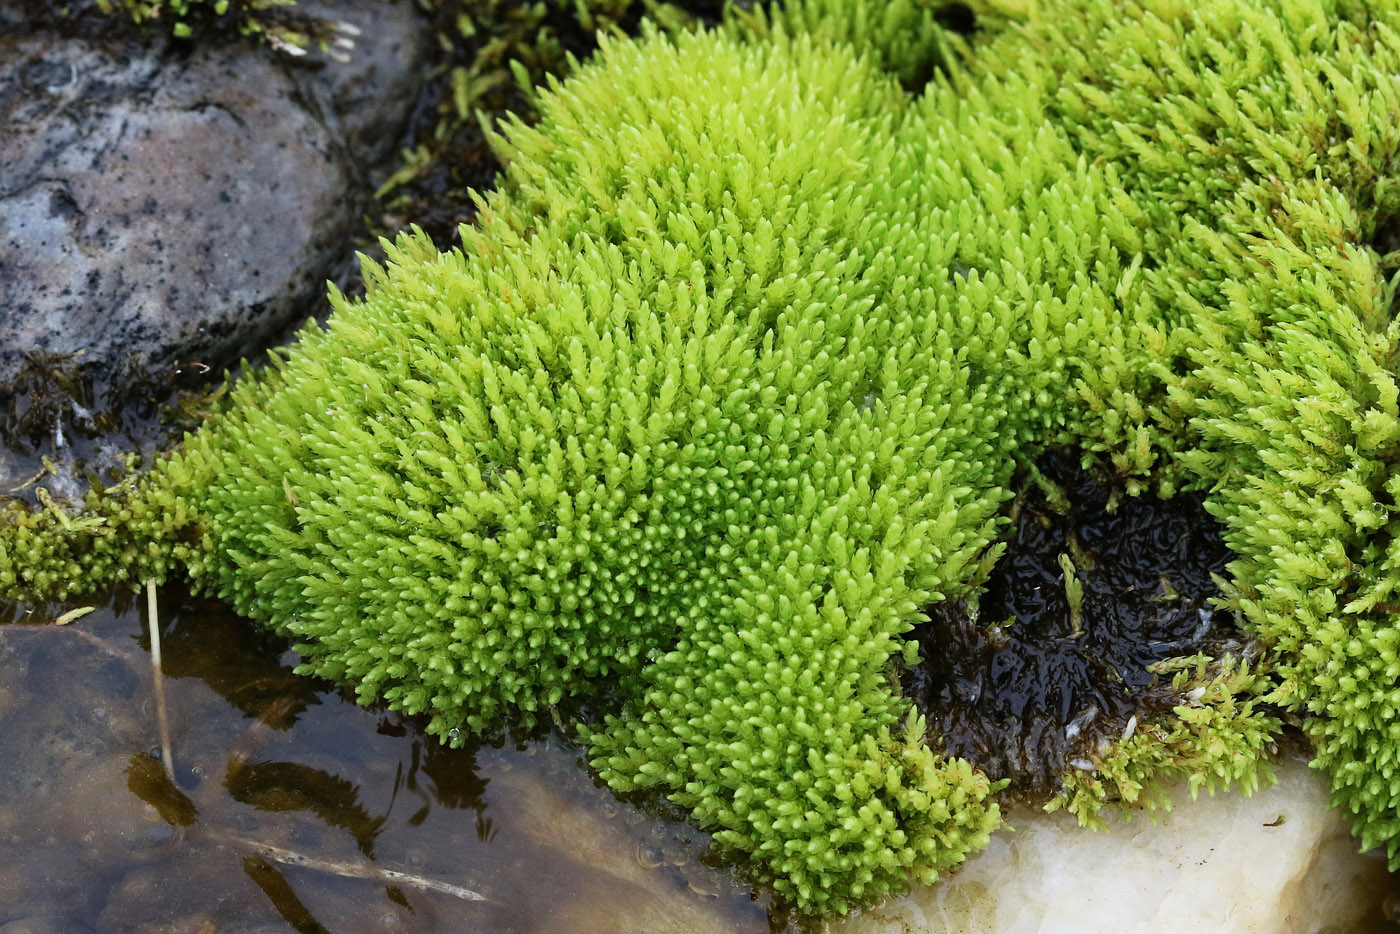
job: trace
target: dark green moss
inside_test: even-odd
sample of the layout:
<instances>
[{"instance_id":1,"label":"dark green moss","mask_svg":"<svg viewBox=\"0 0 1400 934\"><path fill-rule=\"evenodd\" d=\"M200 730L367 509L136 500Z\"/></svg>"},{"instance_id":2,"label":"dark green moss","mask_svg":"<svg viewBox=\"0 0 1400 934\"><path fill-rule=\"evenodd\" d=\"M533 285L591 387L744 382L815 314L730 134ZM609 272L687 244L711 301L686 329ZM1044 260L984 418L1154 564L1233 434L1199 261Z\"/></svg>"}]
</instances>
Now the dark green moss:
<instances>
[{"instance_id":1,"label":"dark green moss","mask_svg":"<svg viewBox=\"0 0 1400 934\"><path fill-rule=\"evenodd\" d=\"M318 43L330 43L336 36L334 23L296 8L293 0L20 0L19 26L27 30L48 30L98 41L142 41L154 35L169 35L181 40L224 41L248 35L283 49L297 50Z\"/></svg>"}]
</instances>

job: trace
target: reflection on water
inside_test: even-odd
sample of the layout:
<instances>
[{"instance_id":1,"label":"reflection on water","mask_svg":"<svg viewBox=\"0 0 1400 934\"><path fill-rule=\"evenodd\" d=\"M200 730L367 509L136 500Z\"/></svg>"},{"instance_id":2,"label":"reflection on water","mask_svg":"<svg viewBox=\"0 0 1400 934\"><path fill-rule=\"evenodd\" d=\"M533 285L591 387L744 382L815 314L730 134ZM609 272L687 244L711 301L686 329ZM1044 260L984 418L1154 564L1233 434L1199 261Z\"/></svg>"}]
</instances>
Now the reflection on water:
<instances>
[{"instance_id":1,"label":"reflection on water","mask_svg":"<svg viewBox=\"0 0 1400 934\"><path fill-rule=\"evenodd\" d=\"M768 932L767 914L746 889L700 862L706 838L683 823L641 814L593 784L575 748L557 736L446 749L399 715L359 708L332 687L291 673L297 659L284 644L213 604L170 589L161 595L163 661L175 766L173 783L161 765L144 621L134 600L120 597L69 627L22 625L56 617L62 607L0 616L0 665L0 762L0 929L7 934L84 931L307 932Z\"/></svg>"},{"instance_id":2,"label":"reflection on water","mask_svg":"<svg viewBox=\"0 0 1400 934\"><path fill-rule=\"evenodd\" d=\"M310 811L328 826L340 828L350 834L363 855L372 859L375 841L388 815L370 815L359 801L359 788L348 780L295 762L268 762L248 763L231 758L224 784L232 799L265 811Z\"/></svg>"},{"instance_id":3,"label":"reflection on water","mask_svg":"<svg viewBox=\"0 0 1400 934\"><path fill-rule=\"evenodd\" d=\"M765 908L726 875L700 864L706 839L686 824L640 813L593 783L575 748L556 735L448 749L396 714L359 708L329 685L291 674L297 658L280 642L214 604L170 590L162 594L162 644L175 770L173 783L161 764L145 624L135 601L120 597L70 626L23 625L57 617L65 606L0 617L0 934L95 932L275 934L279 932L438 932L574 934L765 934L770 927ZM1045 873L1019 863L999 886L1035 886ZM960 898L992 863L983 857L947 895ZM881 915L909 901L902 900L853 923L851 930L879 928ZM932 922L897 930L941 931L946 926ZM1018 839L1002 834L993 850ZM1096 834L1075 837L1089 847Z\"/></svg>"}]
</instances>

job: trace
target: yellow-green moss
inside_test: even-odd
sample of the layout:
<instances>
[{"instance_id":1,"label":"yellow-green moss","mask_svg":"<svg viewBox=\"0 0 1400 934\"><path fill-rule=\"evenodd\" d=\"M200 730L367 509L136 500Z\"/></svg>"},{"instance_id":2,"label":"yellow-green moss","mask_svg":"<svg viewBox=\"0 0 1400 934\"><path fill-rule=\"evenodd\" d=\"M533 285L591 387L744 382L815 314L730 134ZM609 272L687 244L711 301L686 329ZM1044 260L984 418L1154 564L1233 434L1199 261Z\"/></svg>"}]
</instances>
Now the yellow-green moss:
<instances>
[{"instance_id":1,"label":"yellow-green moss","mask_svg":"<svg viewBox=\"0 0 1400 934\"><path fill-rule=\"evenodd\" d=\"M1278 725L1266 702L1298 709L1365 841L1397 848L1396 685L1394 459L1400 448L1392 298L1369 238L1400 209L1399 4L1067 0L967 42L909 3L815 2L725 30L608 43L569 80L540 93L538 126L512 121L496 144L509 168L454 252L408 234L367 272L368 291L234 390L229 408L121 494L94 498L84 517L10 510L0 531L0 587L47 595L188 569L196 583L300 642L306 670L357 684L361 697L430 716L430 729L451 741L574 697L606 697L610 712L583 730L596 769L618 791L649 789L687 808L757 878L810 914L841 912L955 865L996 827L995 782L934 750L893 676L914 648L906 636L925 604L970 595L997 552L998 516L1012 473L1050 445L1077 444L1140 485L1206 487L1236 556L1230 600L1269 652L1253 666L1177 672L1186 701L1117 745L1066 787L1064 802L1088 820L1105 797L1137 797L1155 776L1251 787ZM899 82L928 71L931 83L912 97ZM918 24L919 43L890 23Z\"/></svg>"}]
</instances>

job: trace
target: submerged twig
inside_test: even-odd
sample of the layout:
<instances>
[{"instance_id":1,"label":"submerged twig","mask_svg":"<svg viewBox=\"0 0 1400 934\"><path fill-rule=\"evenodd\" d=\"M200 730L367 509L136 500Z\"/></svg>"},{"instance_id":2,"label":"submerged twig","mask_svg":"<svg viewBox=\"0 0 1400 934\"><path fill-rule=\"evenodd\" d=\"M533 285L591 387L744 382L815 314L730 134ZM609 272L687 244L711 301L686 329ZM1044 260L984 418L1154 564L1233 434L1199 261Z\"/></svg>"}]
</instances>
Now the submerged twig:
<instances>
[{"instance_id":1,"label":"submerged twig","mask_svg":"<svg viewBox=\"0 0 1400 934\"><path fill-rule=\"evenodd\" d=\"M470 901L495 902L475 891L453 884L376 866L365 862L350 862L314 857L237 835L214 833L214 837L232 845L248 849L258 856L268 860L350 878L365 879L395 885L404 885L439 893Z\"/></svg>"},{"instance_id":2,"label":"submerged twig","mask_svg":"<svg viewBox=\"0 0 1400 934\"><path fill-rule=\"evenodd\" d=\"M156 590L154 581L146 581L146 588L149 632L150 634L152 669L163 765L172 783L175 778L171 748L170 732L163 680L159 627L158 623Z\"/></svg>"}]
</instances>

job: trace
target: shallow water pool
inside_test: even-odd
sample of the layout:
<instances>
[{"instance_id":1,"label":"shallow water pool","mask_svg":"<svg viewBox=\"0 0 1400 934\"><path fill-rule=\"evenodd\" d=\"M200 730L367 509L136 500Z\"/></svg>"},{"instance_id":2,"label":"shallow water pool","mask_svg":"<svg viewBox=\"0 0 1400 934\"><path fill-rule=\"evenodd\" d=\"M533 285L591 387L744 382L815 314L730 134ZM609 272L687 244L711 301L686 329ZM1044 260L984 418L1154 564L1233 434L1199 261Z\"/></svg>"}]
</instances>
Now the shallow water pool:
<instances>
[{"instance_id":1,"label":"shallow water pool","mask_svg":"<svg viewBox=\"0 0 1400 934\"><path fill-rule=\"evenodd\" d=\"M66 607L11 611L0 618L0 762L0 932L132 931L137 932L768 932L767 909L724 871L702 863L707 838L684 823L629 806L592 781L576 748L557 732L449 750L399 714L360 708L332 685L292 674L296 654L223 607L171 588L160 594L164 687L169 713L173 784L163 768L143 601L120 596L67 626L46 625Z\"/></svg>"}]
</instances>

